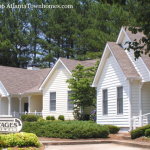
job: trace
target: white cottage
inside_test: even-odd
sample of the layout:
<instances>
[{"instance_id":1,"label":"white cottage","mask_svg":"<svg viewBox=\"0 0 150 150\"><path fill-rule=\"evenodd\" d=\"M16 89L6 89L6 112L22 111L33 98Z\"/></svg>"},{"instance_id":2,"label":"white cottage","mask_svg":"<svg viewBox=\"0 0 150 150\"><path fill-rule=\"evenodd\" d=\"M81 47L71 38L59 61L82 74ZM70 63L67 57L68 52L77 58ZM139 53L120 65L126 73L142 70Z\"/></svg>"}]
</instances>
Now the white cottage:
<instances>
[{"instance_id":1,"label":"white cottage","mask_svg":"<svg viewBox=\"0 0 150 150\"><path fill-rule=\"evenodd\" d=\"M60 58L56 63L53 68L41 69L39 70L34 68L24 69L17 68L11 67L0 66L0 116L18 116L27 112L30 114L36 114L41 115L45 117L49 115L57 117L60 115L64 115L66 119L73 119L73 105L69 98L69 94L70 90L66 81L70 78L72 74L72 70L79 64L84 65L82 66L88 67L93 66L96 62L96 60L79 61L70 59Z\"/></svg>"},{"instance_id":2,"label":"white cottage","mask_svg":"<svg viewBox=\"0 0 150 150\"><path fill-rule=\"evenodd\" d=\"M126 41L132 41L135 39L139 40L143 35L142 33L132 34L129 30L122 27L116 42L108 42L105 47L103 55L96 74L92 86L97 88L97 124L108 124L115 125L121 127L121 130L127 131L137 127L137 126L141 126L150 123L150 59L147 55L143 55L142 57L135 61L133 52L131 49L130 51L124 50L127 46Z\"/></svg>"}]
</instances>

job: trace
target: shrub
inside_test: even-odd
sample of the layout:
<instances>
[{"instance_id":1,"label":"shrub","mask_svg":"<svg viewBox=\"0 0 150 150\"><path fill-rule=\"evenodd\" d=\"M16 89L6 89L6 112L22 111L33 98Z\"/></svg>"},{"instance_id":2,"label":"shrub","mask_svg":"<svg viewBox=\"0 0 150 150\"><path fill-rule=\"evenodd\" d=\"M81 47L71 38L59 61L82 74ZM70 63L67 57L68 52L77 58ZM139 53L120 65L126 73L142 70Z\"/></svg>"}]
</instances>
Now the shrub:
<instances>
[{"instance_id":1,"label":"shrub","mask_svg":"<svg viewBox=\"0 0 150 150\"><path fill-rule=\"evenodd\" d=\"M27 118L28 114L23 114L22 116L21 114L21 119L22 121L26 121L26 116Z\"/></svg>"},{"instance_id":2,"label":"shrub","mask_svg":"<svg viewBox=\"0 0 150 150\"><path fill-rule=\"evenodd\" d=\"M55 120L55 117L53 116L51 116L51 120Z\"/></svg>"},{"instance_id":3,"label":"shrub","mask_svg":"<svg viewBox=\"0 0 150 150\"><path fill-rule=\"evenodd\" d=\"M59 115L58 120L60 120L64 121L65 119L63 115Z\"/></svg>"},{"instance_id":4,"label":"shrub","mask_svg":"<svg viewBox=\"0 0 150 150\"><path fill-rule=\"evenodd\" d=\"M36 134L37 136L42 137L60 138L74 139L81 138L104 138L108 137L109 132L108 127L96 124L96 123L88 121L54 121L52 122L46 121L44 122L24 122L22 131L23 130L25 132L31 132Z\"/></svg>"},{"instance_id":5,"label":"shrub","mask_svg":"<svg viewBox=\"0 0 150 150\"><path fill-rule=\"evenodd\" d=\"M40 122L45 121L45 119L41 117L39 117L37 121Z\"/></svg>"},{"instance_id":6,"label":"shrub","mask_svg":"<svg viewBox=\"0 0 150 150\"><path fill-rule=\"evenodd\" d=\"M138 138L145 135L145 131L146 129L150 129L150 124L142 127L140 127L136 129L131 131L131 138L134 139Z\"/></svg>"},{"instance_id":7,"label":"shrub","mask_svg":"<svg viewBox=\"0 0 150 150\"><path fill-rule=\"evenodd\" d=\"M146 129L145 131L145 135L146 137L150 137L150 129Z\"/></svg>"},{"instance_id":8,"label":"shrub","mask_svg":"<svg viewBox=\"0 0 150 150\"><path fill-rule=\"evenodd\" d=\"M35 134L29 133L16 133L14 134L6 134L6 135L4 134L0 135L1 142L0 147L13 147L17 146L19 147L28 146L32 146L39 147L40 145L39 140L38 142L38 138Z\"/></svg>"},{"instance_id":9,"label":"shrub","mask_svg":"<svg viewBox=\"0 0 150 150\"><path fill-rule=\"evenodd\" d=\"M94 111L91 111L90 116L90 120L94 121L95 123L96 121L96 110L92 110Z\"/></svg>"},{"instance_id":10,"label":"shrub","mask_svg":"<svg viewBox=\"0 0 150 150\"><path fill-rule=\"evenodd\" d=\"M90 115L88 114L81 114L81 116L80 120L86 121L90 120Z\"/></svg>"},{"instance_id":11,"label":"shrub","mask_svg":"<svg viewBox=\"0 0 150 150\"><path fill-rule=\"evenodd\" d=\"M47 115L46 120L53 120L51 121L55 120L55 117L53 116L48 116Z\"/></svg>"},{"instance_id":12,"label":"shrub","mask_svg":"<svg viewBox=\"0 0 150 150\"><path fill-rule=\"evenodd\" d=\"M111 134L117 134L119 132L120 128L116 126L112 125L106 125L104 126L108 127L110 135Z\"/></svg>"},{"instance_id":13,"label":"shrub","mask_svg":"<svg viewBox=\"0 0 150 150\"><path fill-rule=\"evenodd\" d=\"M40 116L28 114L23 114L25 115L21 115L21 119L22 121L26 121L31 122L36 121L40 118L42 118Z\"/></svg>"},{"instance_id":14,"label":"shrub","mask_svg":"<svg viewBox=\"0 0 150 150\"><path fill-rule=\"evenodd\" d=\"M46 119L47 120L51 120L51 116L47 116Z\"/></svg>"},{"instance_id":15,"label":"shrub","mask_svg":"<svg viewBox=\"0 0 150 150\"><path fill-rule=\"evenodd\" d=\"M27 115L25 119L25 121L32 122L37 121L40 117L36 115Z\"/></svg>"}]
</instances>

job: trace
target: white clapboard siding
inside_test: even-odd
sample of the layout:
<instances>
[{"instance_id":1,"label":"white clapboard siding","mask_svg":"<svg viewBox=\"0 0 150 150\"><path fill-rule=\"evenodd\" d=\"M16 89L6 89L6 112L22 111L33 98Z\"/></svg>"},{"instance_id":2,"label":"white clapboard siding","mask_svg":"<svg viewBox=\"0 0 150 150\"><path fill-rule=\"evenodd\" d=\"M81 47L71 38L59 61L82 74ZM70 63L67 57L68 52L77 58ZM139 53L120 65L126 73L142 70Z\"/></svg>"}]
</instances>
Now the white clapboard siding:
<instances>
[{"instance_id":1,"label":"white clapboard siding","mask_svg":"<svg viewBox=\"0 0 150 150\"><path fill-rule=\"evenodd\" d=\"M73 111L68 111L67 108L68 93L69 89L68 88L68 84L66 82L71 76L62 64L59 64L59 65L53 73L52 75L46 84L43 90L43 116L45 117L49 115L54 116L57 118L60 115L64 115L65 117L65 119L73 119ZM50 111L50 92L56 92L56 111Z\"/></svg>"},{"instance_id":2,"label":"white clapboard siding","mask_svg":"<svg viewBox=\"0 0 150 150\"><path fill-rule=\"evenodd\" d=\"M139 105L140 92L139 94L140 88L139 90L140 86L139 88L139 82L137 81L132 81L130 87L131 85L131 113L132 117L137 116L139 115L139 111L140 107L139 109L140 103Z\"/></svg>"},{"instance_id":3,"label":"white clapboard siding","mask_svg":"<svg viewBox=\"0 0 150 150\"><path fill-rule=\"evenodd\" d=\"M143 84L142 91L142 112L143 114L150 113L150 82L148 83Z\"/></svg>"},{"instance_id":4,"label":"white clapboard siding","mask_svg":"<svg viewBox=\"0 0 150 150\"><path fill-rule=\"evenodd\" d=\"M128 89L128 85L124 75L120 67L116 62L115 58L111 55L110 55L105 64L101 75L98 83L97 90L97 123L102 124L111 124L116 125L122 127L129 127L129 106ZM119 86L123 86L123 114L117 115L117 87ZM107 88L108 90L108 115L103 115L102 104L102 90Z\"/></svg>"}]
</instances>

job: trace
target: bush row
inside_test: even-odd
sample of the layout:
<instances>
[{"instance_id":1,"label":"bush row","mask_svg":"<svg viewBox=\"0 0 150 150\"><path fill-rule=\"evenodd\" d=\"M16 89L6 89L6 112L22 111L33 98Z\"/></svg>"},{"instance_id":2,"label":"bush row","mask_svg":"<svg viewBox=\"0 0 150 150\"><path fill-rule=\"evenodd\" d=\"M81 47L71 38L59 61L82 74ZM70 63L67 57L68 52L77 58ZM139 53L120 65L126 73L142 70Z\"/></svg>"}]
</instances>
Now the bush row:
<instances>
[{"instance_id":1,"label":"bush row","mask_svg":"<svg viewBox=\"0 0 150 150\"><path fill-rule=\"evenodd\" d=\"M21 115L21 119L22 121L26 121L30 122L39 121L37 120L41 117L40 116L28 114L23 114L25 115Z\"/></svg>"},{"instance_id":2,"label":"bush row","mask_svg":"<svg viewBox=\"0 0 150 150\"><path fill-rule=\"evenodd\" d=\"M40 145L40 144L36 135L31 133L16 133L14 134L1 134L0 137L0 147L14 147L18 146L16 147L30 146L39 147Z\"/></svg>"},{"instance_id":3,"label":"bush row","mask_svg":"<svg viewBox=\"0 0 150 150\"><path fill-rule=\"evenodd\" d=\"M41 120L42 117L35 115L27 114L25 114L21 116L21 119L22 121L33 122L40 120ZM47 115L46 120L55 120L55 117L53 116L48 116ZM59 115L58 120L60 120L64 121L65 119L63 115Z\"/></svg>"},{"instance_id":4,"label":"bush row","mask_svg":"<svg viewBox=\"0 0 150 150\"><path fill-rule=\"evenodd\" d=\"M35 134L40 137L44 137L61 138L69 138L73 139L82 138L104 138L108 137L109 133L109 130L107 126L105 126L99 125L93 122L87 121L54 121L50 122L48 121L45 121L41 122L24 122L22 131L26 132L30 132Z\"/></svg>"},{"instance_id":5,"label":"bush row","mask_svg":"<svg viewBox=\"0 0 150 150\"><path fill-rule=\"evenodd\" d=\"M46 120L56 120L54 116L48 116L47 115ZM59 115L58 118L58 120L60 120L64 121L65 119L66 118L62 115Z\"/></svg>"},{"instance_id":6,"label":"bush row","mask_svg":"<svg viewBox=\"0 0 150 150\"><path fill-rule=\"evenodd\" d=\"M131 131L131 138L134 139L138 138L142 136L150 136L150 130L149 132L150 128L150 124L142 127L140 127L136 129Z\"/></svg>"}]
</instances>

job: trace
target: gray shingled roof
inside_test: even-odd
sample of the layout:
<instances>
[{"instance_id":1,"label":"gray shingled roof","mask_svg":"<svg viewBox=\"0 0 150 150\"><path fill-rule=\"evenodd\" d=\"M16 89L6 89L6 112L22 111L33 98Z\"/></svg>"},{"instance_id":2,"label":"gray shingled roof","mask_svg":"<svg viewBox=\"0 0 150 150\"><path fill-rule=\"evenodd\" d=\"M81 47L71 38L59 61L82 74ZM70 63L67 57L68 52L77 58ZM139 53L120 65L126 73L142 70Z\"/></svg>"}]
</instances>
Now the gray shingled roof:
<instances>
[{"instance_id":1,"label":"gray shingled roof","mask_svg":"<svg viewBox=\"0 0 150 150\"><path fill-rule=\"evenodd\" d=\"M51 70L50 68L37 70L30 70L18 68L12 67L0 66L0 80L8 92L8 93L13 94L26 93L39 92L39 88L40 86L43 82ZM92 60L82 61L73 60L62 58L61 59L66 66L71 72L76 66L76 65L80 63L81 64L87 67L91 66L95 64L96 60Z\"/></svg>"},{"instance_id":2,"label":"gray shingled roof","mask_svg":"<svg viewBox=\"0 0 150 150\"><path fill-rule=\"evenodd\" d=\"M98 60L99 59L87 60L83 61L68 59L64 58L60 58L60 60L66 65L64 66L68 66L67 67L70 71L74 70L77 65L80 64L86 67L90 67L95 65L95 64Z\"/></svg>"},{"instance_id":3,"label":"gray shingled roof","mask_svg":"<svg viewBox=\"0 0 150 150\"><path fill-rule=\"evenodd\" d=\"M146 36L141 32L137 32L136 34L133 34L131 31L127 30L129 29L124 27L125 30L128 36L131 40L132 41L134 41L136 39L138 42L142 37ZM142 58L148 69L150 70L150 57L148 55L144 55L144 53L141 58Z\"/></svg>"},{"instance_id":4,"label":"gray shingled roof","mask_svg":"<svg viewBox=\"0 0 150 150\"><path fill-rule=\"evenodd\" d=\"M108 44L113 54L121 68L126 77L131 78L140 78L140 76L133 65L126 53L124 49L120 46L114 42L108 42Z\"/></svg>"},{"instance_id":5,"label":"gray shingled roof","mask_svg":"<svg viewBox=\"0 0 150 150\"><path fill-rule=\"evenodd\" d=\"M19 68L11 67L0 66L0 80L8 92L8 93L12 94L27 93L25 92L33 88L37 87L36 90L37 92L38 88L38 87L43 81L46 77L50 70L50 69L32 70L23 69Z\"/></svg>"}]
</instances>

